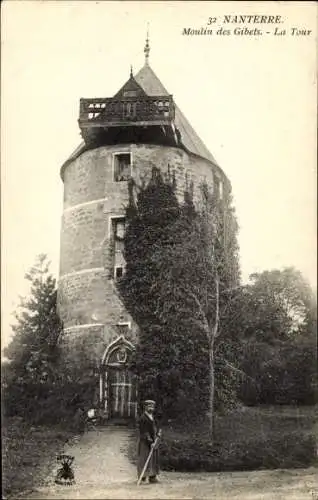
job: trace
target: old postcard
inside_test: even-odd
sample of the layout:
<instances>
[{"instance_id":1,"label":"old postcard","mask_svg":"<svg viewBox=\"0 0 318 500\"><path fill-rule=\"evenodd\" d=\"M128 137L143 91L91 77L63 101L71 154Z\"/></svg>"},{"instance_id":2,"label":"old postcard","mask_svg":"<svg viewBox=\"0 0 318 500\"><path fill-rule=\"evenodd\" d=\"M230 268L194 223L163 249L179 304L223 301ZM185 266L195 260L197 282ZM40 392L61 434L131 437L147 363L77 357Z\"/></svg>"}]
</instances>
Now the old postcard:
<instances>
[{"instance_id":1,"label":"old postcard","mask_svg":"<svg viewBox=\"0 0 318 500\"><path fill-rule=\"evenodd\" d=\"M21 498L261 498L318 498L317 459L316 259L317 39L317 6L316 2L126 1L5 1L2 10L2 353L4 498Z\"/></svg>"}]
</instances>

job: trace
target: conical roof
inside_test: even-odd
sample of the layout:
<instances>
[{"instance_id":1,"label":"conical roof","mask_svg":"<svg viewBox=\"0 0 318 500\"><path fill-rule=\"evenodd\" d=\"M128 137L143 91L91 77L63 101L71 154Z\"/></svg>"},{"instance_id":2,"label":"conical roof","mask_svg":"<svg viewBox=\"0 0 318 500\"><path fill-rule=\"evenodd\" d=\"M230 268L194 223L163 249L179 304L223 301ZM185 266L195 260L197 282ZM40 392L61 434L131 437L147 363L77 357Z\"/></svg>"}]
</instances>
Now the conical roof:
<instances>
[{"instance_id":1,"label":"conical roof","mask_svg":"<svg viewBox=\"0 0 318 500\"><path fill-rule=\"evenodd\" d=\"M217 165L216 161L210 152L194 130L189 122L178 107L179 106L175 106L175 124L181 135L181 141L183 145L188 151L207 159L216 165ZM141 86L148 96L152 96L169 95L169 92L165 88L159 79L149 65L145 64L141 70L134 77L138 84Z\"/></svg>"},{"instance_id":2,"label":"conical roof","mask_svg":"<svg viewBox=\"0 0 318 500\"><path fill-rule=\"evenodd\" d=\"M199 137L189 122L178 107L175 104L175 127L179 130L181 142L186 150L208 160L209 161L218 166L216 161L213 156ZM148 96L170 95L147 62L134 77L136 81L142 88ZM87 149L84 140L73 152L63 165L61 170L61 174L63 177L63 170L69 163L77 158L83 152Z\"/></svg>"}]
</instances>

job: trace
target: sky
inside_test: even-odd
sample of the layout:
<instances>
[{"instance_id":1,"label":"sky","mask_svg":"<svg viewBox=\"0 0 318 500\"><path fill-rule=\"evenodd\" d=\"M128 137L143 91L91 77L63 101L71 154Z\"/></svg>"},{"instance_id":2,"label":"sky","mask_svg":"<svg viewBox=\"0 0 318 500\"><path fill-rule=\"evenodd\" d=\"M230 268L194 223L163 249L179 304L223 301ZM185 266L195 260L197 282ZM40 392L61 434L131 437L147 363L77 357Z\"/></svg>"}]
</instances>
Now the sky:
<instances>
[{"instance_id":1,"label":"sky","mask_svg":"<svg viewBox=\"0 0 318 500\"><path fill-rule=\"evenodd\" d=\"M168 2L19 1L7 0L2 7L1 151L2 281L2 347L8 343L11 333L12 314L19 302L19 297L28 294L28 285L24 276L40 253L48 254L53 274L57 277L59 269L60 226L63 207L63 184L59 175L60 167L82 140L77 123L80 97L111 97L128 80L131 66L136 73L144 63L143 50L148 22L150 33L150 64L155 72L231 181L235 206L240 228L239 239L242 274L244 282L252 272L291 266L298 268L316 289L316 195L317 61L317 6L315 2ZM223 24L224 15L281 15L280 24ZM189 36L182 34L184 28L198 29L202 27L214 30L213 35ZM265 30L263 36L234 34L234 27ZM292 28L313 31L308 35L291 35ZM230 35L216 35L220 27L231 30ZM285 35L274 35L275 28L286 31ZM210 16L215 22L208 26Z\"/></svg>"}]
</instances>

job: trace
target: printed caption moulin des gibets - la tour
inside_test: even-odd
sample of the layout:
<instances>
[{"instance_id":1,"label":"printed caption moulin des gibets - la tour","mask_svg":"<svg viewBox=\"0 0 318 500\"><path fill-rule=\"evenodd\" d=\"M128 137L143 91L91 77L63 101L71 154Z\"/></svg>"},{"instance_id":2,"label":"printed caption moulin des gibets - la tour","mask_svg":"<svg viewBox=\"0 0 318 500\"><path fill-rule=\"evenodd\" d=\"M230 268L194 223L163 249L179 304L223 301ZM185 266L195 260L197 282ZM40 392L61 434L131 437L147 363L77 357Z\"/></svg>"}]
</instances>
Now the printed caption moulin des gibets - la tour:
<instances>
[{"instance_id":1,"label":"printed caption moulin des gibets - la tour","mask_svg":"<svg viewBox=\"0 0 318 500\"><path fill-rule=\"evenodd\" d=\"M227 36L231 35L240 36L261 36L265 35L301 37L312 35L312 30L308 29L304 26L294 26L284 27L285 19L280 15L239 15L225 14L222 16L212 16L207 18L205 26L197 27L184 27L182 30L182 35L210 35Z\"/></svg>"}]
</instances>

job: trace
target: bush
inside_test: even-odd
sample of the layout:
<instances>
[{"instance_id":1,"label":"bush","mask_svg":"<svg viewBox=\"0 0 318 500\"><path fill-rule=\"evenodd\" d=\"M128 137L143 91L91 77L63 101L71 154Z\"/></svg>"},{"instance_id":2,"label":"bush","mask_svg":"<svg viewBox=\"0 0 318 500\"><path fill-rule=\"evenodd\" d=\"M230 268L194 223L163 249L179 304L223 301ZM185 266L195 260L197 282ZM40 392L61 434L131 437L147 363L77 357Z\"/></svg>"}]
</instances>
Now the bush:
<instances>
[{"instance_id":1,"label":"bush","mask_svg":"<svg viewBox=\"0 0 318 500\"><path fill-rule=\"evenodd\" d=\"M52 472L52 466L55 461L55 456L63 450L65 442L74 435L71 431L63 426L50 425L48 426L31 426L29 422L24 421L21 417L5 417L2 423L2 459L3 463L2 474L2 498L9 498L13 499L18 498L20 492L26 495L28 491L36 487L45 485Z\"/></svg>"},{"instance_id":2,"label":"bush","mask_svg":"<svg viewBox=\"0 0 318 500\"><path fill-rule=\"evenodd\" d=\"M164 439L161 445L161 465L164 470L189 471L206 471L210 472L225 471L305 467L313 464L316 458L316 440L314 435L296 432L281 435L273 439L265 436L258 439L246 440L230 443L217 443L213 444L207 440L197 437L169 439Z\"/></svg>"},{"instance_id":3,"label":"bush","mask_svg":"<svg viewBox=\"0 0 318 500\"><path fill-rule=\"evenodd\" d=\"M49 384L27 384L13 385L4 389L2 399L5 417L15 417L19 416L32 425L52 425L62 423L67 427L79 427L78 431L83 427L82 423L79 424L78 420L79 409L84 413L92 406L91 397L91 388L88 384L69 383L57 386L53 386Z\"/></svg>"},{"instance_id":4,"label":"bush","mask_svg":"<svg viewBox=\"0 0 318 500\"><path fill-rule=\"evenodd\" d=\"M253 378L245 378L238 389L238 397L244 404L249 405L269 404L274 405L314 405L318 403L316 338L299 338L272 345L260 342L249 343L251 350L246 352L242 370Z\"/></svg>"}]
</instances>

